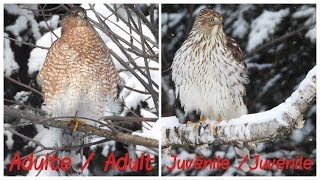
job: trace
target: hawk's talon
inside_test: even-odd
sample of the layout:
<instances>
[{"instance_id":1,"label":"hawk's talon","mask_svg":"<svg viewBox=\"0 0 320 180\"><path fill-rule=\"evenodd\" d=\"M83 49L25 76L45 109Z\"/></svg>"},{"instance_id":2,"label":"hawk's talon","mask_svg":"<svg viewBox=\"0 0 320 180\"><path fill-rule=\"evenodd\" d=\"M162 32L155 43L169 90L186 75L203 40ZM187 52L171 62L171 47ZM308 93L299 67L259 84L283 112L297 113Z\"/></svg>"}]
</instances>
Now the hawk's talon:
<instances>
[{"instance_id":1,"label":"hawk's talon","mask_svg":"<svg viewBox=\"0 0 320 180\"><path fill-rule=\"evenodd\" d=\"M201 114L200 117L199 121L200 123L204 123L206 119L206 117L205 116Z\"/></svg>"},{"instance_id":2,"label":"hawk's talon","mask_svg":"<svg viewBox=\"0 0 320 180\"><path fill-rule=\"evenodd\" d=\"M74 118L70 120L72 121L70 122L74 123L74 129L73 127L72 132L74 132L78 129L79 125L81 126L86 125L86 123L78 120L77 118Z\"/></svg>"}]
</instances>

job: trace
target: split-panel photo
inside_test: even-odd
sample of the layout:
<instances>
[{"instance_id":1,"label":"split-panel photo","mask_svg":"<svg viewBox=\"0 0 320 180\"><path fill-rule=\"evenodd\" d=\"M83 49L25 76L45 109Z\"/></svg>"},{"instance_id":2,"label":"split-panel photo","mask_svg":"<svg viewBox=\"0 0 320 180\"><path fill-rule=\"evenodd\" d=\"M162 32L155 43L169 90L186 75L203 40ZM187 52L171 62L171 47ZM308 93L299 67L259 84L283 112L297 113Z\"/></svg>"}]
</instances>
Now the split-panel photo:
<instances>
[{"instance_id":1,"label":"split-panel photo","mask_svg":"<svg viewBox=\"0 0 320 180\"><path fill-rule=\"evenodd\" d=\"M59 4L42 2L38 4L3 3L3 91L2 158L2 177L37 176L86 176L90 179L100 176L122 176L126 178L148 176L152 178L165 179L169 176L175 176L207 179L213 176L293 176L316 176L317 163L316 90L316 75L318 71L316 60L317 28L317 3L283 4L253 4L242 2L238 4L222 4L225 2L206 2L215 4L201 4L197 2L140 2L125 4L112 2Z\"/></svg>"}]
</instances>

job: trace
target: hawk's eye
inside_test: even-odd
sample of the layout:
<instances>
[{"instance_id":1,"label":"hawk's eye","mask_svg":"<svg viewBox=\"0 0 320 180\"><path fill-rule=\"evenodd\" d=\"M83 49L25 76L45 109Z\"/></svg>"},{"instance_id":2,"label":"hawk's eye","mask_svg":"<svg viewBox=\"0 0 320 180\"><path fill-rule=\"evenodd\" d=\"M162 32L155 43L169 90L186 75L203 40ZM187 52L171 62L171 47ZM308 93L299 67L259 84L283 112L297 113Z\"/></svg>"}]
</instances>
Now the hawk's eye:
<instances>
[{"instance_id":1,"label":"hawk's eye","mask_svg":"<svg viewBox=\"0 0 320 180\"><path fill-rule=\"evenodd\" d=\"M220 23L221 23L222 20L217 17L212 17L208 19L209 22Z\"/></svg>"},{"instance_id":2,"label":"hawk's eye","mask_svg":"<svg viewBox=\"0 0 320 180\"><path fill-rule=\"evenodd\" d=\"M73 17L78 17L80 15L76 12L74 12L72 13Z\"/></svg>"}]
</instances>

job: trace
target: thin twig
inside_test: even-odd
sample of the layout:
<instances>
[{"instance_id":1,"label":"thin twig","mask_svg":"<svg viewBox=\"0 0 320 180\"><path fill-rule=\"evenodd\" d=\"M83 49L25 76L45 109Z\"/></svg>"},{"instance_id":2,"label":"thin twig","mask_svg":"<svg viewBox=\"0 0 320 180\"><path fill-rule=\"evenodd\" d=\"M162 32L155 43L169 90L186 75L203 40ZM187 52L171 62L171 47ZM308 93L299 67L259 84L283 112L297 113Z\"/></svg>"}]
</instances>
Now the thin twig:
<instances>
[{"instance_id":1,"label":"thin twig","mask_svg":"<svg viewBox=\"0 0 320 180\"><path fill-rule=\"evenodd\" d=\"M31 7L27 7L20 5L19 5L21 9L25 9L29 10L33 12L37 12L42 11L47 12L45 11L50 12L56 10L63 6L61 3L60 5L58 5L55 7L41 10L35 9L29 8Z\"/></svg>"},{"instance_id":2,"label":"thin twig","mask_svg":"<svg viewBox=\"0 0 320 180\"><path fill-rule=\"evenodd\" d=\"M4 102L6 102L14 104L19 105L25 108L30 109L36 112L44 114L47 113L45 111L37 108L26 105L22 103L11 100L4 98Z\"/></svg>"},{"instance_id":3,"label":"thin twig","mask_svg":"<svg viewBox=\"0 0 320 180\"><path fill-rule=\"evenodd\" d=\"M158 112L158 101L157 94L152 87L150 71L148 70L149 66L149 63L146 57L145 56L146 52L144 51L146 50L145 47L144 39L142 34L143 34L141 25L141 21L142 20L138 19L138 23L140 31L138 32L140 33L142 49L144 58L145 66L147 68L146 72L149 85L150 86L149 89L152 90L151 94L154 105L155 105L157 114L158 114L159 110Z\"/></svg>"},{"instance_id":4,"label":"thin twig","mask_svg":"<svg viewBox=\"0 0 320 180\"><path fill-rule=\"evenodd\" d=\"M134 27L138 30L137 34L140 34L140 32L142 29L141 25L140 27L138 27L133 18L128 8L126 7L128 6L124 6L126 11L127 11L128 17L130 20L129 24L132 29L131 23L132 23ZM152 52L151 53L151 54L155 54L155 53L152 48L145 39L143 35L139 35L145 40L143 41L148 49L148 51ZM158 62L158 58L156 58L156 62ZM141 20L138 18L137 18L137 19ZM146 55L142 56L145 57L145 56Z\"/></svg>"},{"instance_id":5,"label":"thin twig","mask_svg":"<svg viewBox=\"0 0 320 180\"><path fill-rule=\"evenodd\" d=\"M145 94L149 95L150 93L143 91L138 90L127 86L125 86L123 87L129 90L134 91L138 93Z\"/></svg>"},{"instance_id":6,"label":"thin twig","mask_svg":"<svg viewBox=\"0 0 320 180\"><path fill-rule=\"evenodd\" d=\"M45 16L44 11L46 5L45 4L43 8L41 8L41 13L43 14L43 18L46 25L49 31L50 32L58 39L59 38L54 32L52 27L48 25L47 20L48 19L44 16L44 14ZM52 16L49 17L51 17L50 23L52 19ZM51 15L51 13L49 14Z\"/></svg>"},{"instance_id":7,"label":"thin twig","mask_svg":"<svg viewBox=\"0 0 320 180\"><path fill-rule=\"evenodd\" d=\"M161 73L166 73L171 71L173 69L171 67L167 69L162 71Z\"/></svg>"},{"instance_id":8,"label":"thin twig","mask_svg":"<svg viewBox=\"0 0 320 180\"><path fill-rule=\"evenodd\" d=\"M151 67L147 68L142 66L138 66L138 68L149 70L157 71L160 69L156 67ZM119 70L118 71L118 72L129 71L126 69L121 69ZM134 67L133 69L135 69ZM148 58L148 57L147 56L147 58Z\"/></svg>"},{"instance_id":9,"label":"thin twig","mask_svg":"<svg viewBox=\"0 0 320 180\"><path fill-rule=\"evenodd\" d=\"M104 23L95 10L91 4L88 4L91 6L91 10L95 13L96 16L99 21L105 28L102 28L101 30L108 34L111 39L120 49L128 59L130 61L132 58L126 51L118 40L114 36L113 38L113 34L110 34L111 31L109 27ZM148 84L133 70L132 69L126 62L110 49L109 50L110 54L117 59L119 63L131 72L142 84L151 94L152 92L152 90L150 90ZM132 65L137 68L138 71L144 76L147 77L147 75L140 69L136 67L138 66L133 62L131 62ZM152 83L156 88L160 88L159 87L153 80ZM99 23L98 26L100 26Z\"/></svg>"},{"instance_id":10,"label":"thin twig","mask_svg":"<svg viewBox=\"0 0 320 180\"><path fill-rule=\"evenodd\" d=\"M159 44L155 42L151 39L148 37L144 35L145 39L153 45L153 46L158 48L159 46ZM116 17L122 20L122 22L123 22L129 27L132 25L123 18L124 17L118 16ZM116 15L117 14L116 10L115 10L108 5L106 3L105 5L112 13ZM134 27L132 27L130 28L138 34L138 30Z\"/></svg>"},{"instance_id":11,"label":"thin twig","mask_svg":"<svg viewBox=\"0 0 320 180\"><path fill-rule=\"evenodd\" d=\"M122 44L118 41L120 40L127 43L127 45L130 45L130 43L126 41L125 40L114 33L113 33L109 27L101 18L95 10L91 4L88 5L92 8L91 9L95 14L100 24L96 22L92 20L90 21L94 23L98 26L100 26L102 31L106 33L110 38L119 48L129 61L142 75L147 78L147 75L142 70L138 68L137 64L133 61L131 61L129 60L133 59L126 51ZM130 71L146 88L148 87L146 83L139 77L138 78L135 74L137 73ZM159 88L158 84L156 83L152 80L152 84L157 88ZM120 62L122 66L123 61L122 59L119 61L120 60L116 57L114 57ZM125 66L128 70L131 69L131 67L129 68L128 64L127 66ZM138 48L141 53L143 52ZM101 28L101 24L103 25ZM150 92L148 88L147 90Z\"/></svg>"},{"instance_id":12,"label":"thin twig","mask_svg":"<svg viewBox=\"0 0 320 180\"><path fill-rule=\"evenodd\" d=\"M154 27L145 16L141 11L135 4L127 4L129 5L125 5L127 6L135 12L136 14L144 23L151 31L153 34L155 38L156 36L156 40L158 40L158 35L159 37L158 32L159 34L158 29L159 28Z\"/></svg>"},{"instance_id":13,"label":"thin twig","mask_svg":"<svg viewBox=\"0 0 320 180\"><path fill-rule=\"evenodd\" d=\"M17 81L17 80L14 79L9 77L9 76L4 75L4 78L12 82L13 83L25 88L41 96L42 97L44 97L44 94L37 90L33 88L22 83Z\"/></svg>"},{"instance_id":14,"label":"thin twig","mask_svg":"<svg viewBox=\"0 0 320 180\"><path fill-rule=\"evenodd\" d=\"M43 49L49 50L49 48L47 47L40 46L30 43L19 41L13 38L8 37L4 36L4 38L9 39L9 40L17 42L23 44L33 47L37 47Z\"/></svg>"},{"instance_id":15,"label":"thin twig","mask_svg":"<svg viewBox=\"0 0 320 180\"><path fill-rule=\"evenodd\" d=\"M10 128L4 127L4 131L5 130L9 131L18 136L22 138L32 142L41 147L41 149L47 149L49 148L45 146L41 143L37 141L22 134Z\"/></svg>"}]
</instances>

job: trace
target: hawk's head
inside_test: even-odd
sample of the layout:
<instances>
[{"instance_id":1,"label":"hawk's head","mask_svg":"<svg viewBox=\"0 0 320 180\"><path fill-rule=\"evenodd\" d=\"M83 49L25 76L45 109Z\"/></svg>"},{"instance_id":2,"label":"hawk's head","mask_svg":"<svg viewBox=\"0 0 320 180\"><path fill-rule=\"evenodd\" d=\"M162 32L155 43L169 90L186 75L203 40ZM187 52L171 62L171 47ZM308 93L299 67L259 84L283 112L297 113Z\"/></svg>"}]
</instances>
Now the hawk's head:
<instances>
[{"instance_id":1,"label":"hawk's head","mask_svg":"<svg viewBox=\"0 0 320 180\"><path fill-rule=\"evenodd\" d=\"M222 17L220 13L212 9L202 9L197 16L195 20L194 26L195 26L205 33L214 33L212 34L220 33L220 32L222 29Z\"/></svg>"},{"instance_id":2,"label":"hawk's head","mask_svg":"<svg viewBox=\"0 0 320 180\"><path fill-rule=\"evenodd\" d=\"M69 29L76 27L88 26L89 24L89 23L87 19L87 14L85 9L81 7L77 6L73 7L65 14L65 15L62 20L62 33L68 30Z\"/></svg>"},{"instance_id":3,"label":"hawk's head","mask_svg":"<svg viewBox=\"0 0 320 180\"><path fill-rule=\"evenodd\" d=\"M87 18L87 14L85 9L81 7L77 6L75 6L71 8L66 14L66 16L69 16L75 18L79 20L86 20Z\"/></svg>"}]
</instances>

